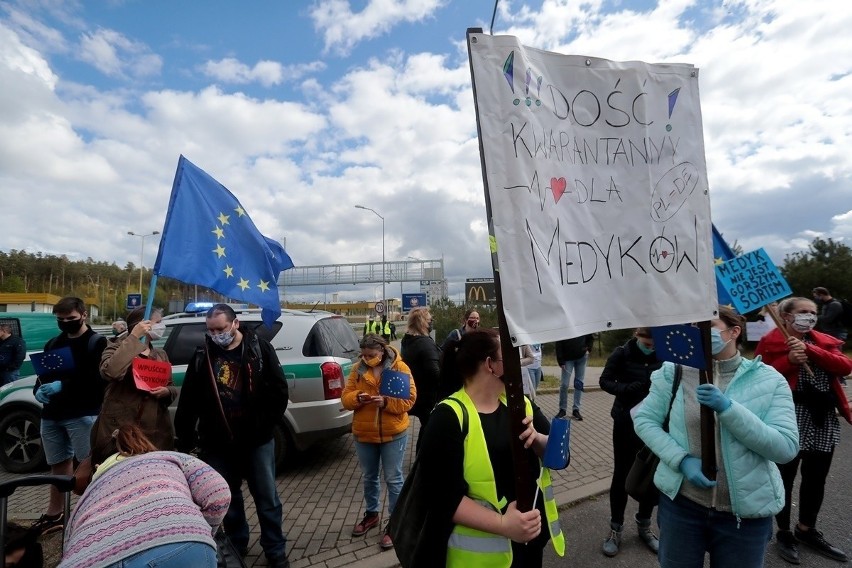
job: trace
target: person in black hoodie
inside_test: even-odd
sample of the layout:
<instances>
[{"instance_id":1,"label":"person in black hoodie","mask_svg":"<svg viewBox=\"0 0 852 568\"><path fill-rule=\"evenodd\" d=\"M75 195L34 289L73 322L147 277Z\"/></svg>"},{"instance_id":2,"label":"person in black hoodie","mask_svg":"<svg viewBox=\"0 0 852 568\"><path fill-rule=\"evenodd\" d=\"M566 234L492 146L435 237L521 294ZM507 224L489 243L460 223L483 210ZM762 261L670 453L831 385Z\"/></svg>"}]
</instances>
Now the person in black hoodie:
<instances>
[{"instance_id":1,"label":"person in black hoodie","mask_svg":"<svg viewBox=\"0 0 852 568\"><path fill-rule=\"evenodd\" d=\"M286 554L286 539L282 529L282 507L275 483L274 428L283 418L288 402L288 388L284 374L273 346L247 327L241 327L233 309L226 304L215 304L206 314L207 336L203 348L198 349L188 364L175 417L176 450L187 453L197 445L200 449L199 457L210 465L225 478L231 488L231 502L223 523L225 531L241 555L246 555L249 542L249 529L244 508L241 486L244 478L255 502L260 529L260 542L270 566L285 568L289 566Z\"/></svg>"},{"instance_id":2,"label":"person in black hoodie","mask_svg":"<svg viewBox=\"0 0 852 568\"><path fill-rule=\"evenodd\" d=\"M401 351L402 359L410 367L417 392L417 398L413 408L409 411L409 415L417 416L421 424L415 449L419 451L422 439L421 435L427 423L432 410L438 401L441 353L436 343L429 334L432 329L432 315L427 308L416 308L409 313L407 331L401 341Z\"/></svg>"},{"instance_id":3,"label":"person in black hoodie","mask_svg":"<svg viewBox=\"0 0 852 568\"><path fill-rule=\"evenodd\" d=\"M611 557L619 552L626 505L628 497L624 484L637 452L644 445L634 430L630 410L646 397L650 389L652 373L661 367L662 362L657 359L654 349L654 343L649 328L638 328L633 337L625 344L616 348L608 358L600 378L600 385L603 390L616 396L611 412L613 420L613 448L614 468L610 492L610 506L611 510L610 535L604 542L602 550L605 555ZM650 528L653 509L656 504L656 497L639 503L639 509L635 518L640 538L652 552L658 553L659 541Z\"/></svg>"}]
</instances>

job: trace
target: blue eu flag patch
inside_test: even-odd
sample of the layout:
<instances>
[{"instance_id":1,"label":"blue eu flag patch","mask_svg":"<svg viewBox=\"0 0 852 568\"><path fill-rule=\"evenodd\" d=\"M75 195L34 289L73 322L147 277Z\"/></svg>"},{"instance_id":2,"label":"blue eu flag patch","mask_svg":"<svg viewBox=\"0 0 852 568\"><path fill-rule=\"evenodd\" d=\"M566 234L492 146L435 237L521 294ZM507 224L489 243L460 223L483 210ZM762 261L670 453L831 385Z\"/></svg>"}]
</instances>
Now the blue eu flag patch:
<instances>
[{"instance_id":1,"label":"blue eu flag patch","mask_svg":"<svg viewBox=\"0 0 852 568\"><path fill-rule=\"evenodd\" d=\"M38 375L46 375L50 373L69 371L74 369L75 365L70 346L66 346L61 348L40 353L34 353L30 356L33 367Z\"/></svg>"},{"instance_id":2,"label":"blue eu flag patch","mask_svg":"<svg viewBox=\"0 0 852 568\"><path fill-rule=\"evenodd\" d=\"M387 369L382 372L379 393L383 396L408 400L411 394L410 383L410 375L390 369Z\"/></svg>"},{"instance_id":3,"label":"blue eu flag patch","mask_svg":"<svg viewBox=\"0 0 852 568\"><path fill-rule=\"evenodd\" d=\"M659 360L672 362L699 369L703 369L705 365L705 359L702 344L700 328L689 325L673 325L667 326L655 327L651 329L656 356Z\"/></svg>"}]
</instances>

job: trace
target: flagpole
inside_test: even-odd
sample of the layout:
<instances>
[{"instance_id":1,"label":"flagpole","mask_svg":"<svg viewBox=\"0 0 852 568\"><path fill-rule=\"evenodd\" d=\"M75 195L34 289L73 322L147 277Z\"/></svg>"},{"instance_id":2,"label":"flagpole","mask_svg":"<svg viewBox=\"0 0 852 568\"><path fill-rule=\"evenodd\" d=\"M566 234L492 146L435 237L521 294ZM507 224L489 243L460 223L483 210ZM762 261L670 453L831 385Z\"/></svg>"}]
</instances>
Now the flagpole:
<instances>
[{"instance_id":1,"label":"flagpole","mask_svg":"<svg viewBox=\"0 0 852 568\"><path fill-rule=\"evenodd\" d=\"M708 406L700 405L700 426L702 473L710 480L716 480L717 466L715 436L715 411ZM699 384L714 384L711 333L711 320L698 322L701 335L704 357L704 369L699 369Z\"/></svg>"},{"instance_id":2,"label":"flagpole","mask_svg":"<svg viewBox=\"0 0 852 568\"><path fill-rule=\"evenodd\" d=\"M145 311L143 318L144 320L148 320L152 311L153 304L154 300L154 296L157 280L157 274L153 272L151 281L149 287L148 296L146 304Z\"/></svg>"}]
</instances>

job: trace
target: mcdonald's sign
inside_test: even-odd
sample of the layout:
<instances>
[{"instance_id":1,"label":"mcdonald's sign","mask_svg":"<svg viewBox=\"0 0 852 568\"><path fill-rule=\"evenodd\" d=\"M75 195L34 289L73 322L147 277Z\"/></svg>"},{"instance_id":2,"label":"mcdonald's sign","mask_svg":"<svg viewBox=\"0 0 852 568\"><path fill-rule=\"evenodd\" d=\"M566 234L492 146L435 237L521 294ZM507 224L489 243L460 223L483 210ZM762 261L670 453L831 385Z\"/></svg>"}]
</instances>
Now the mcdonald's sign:
<instances>
[{"instance_id":1,"label":"mcdonald's sign","mask_svg":"<svg viewBox=\"0 0 852 568\"><path fill-rule=\"evenodd\" d=\"M467 279L465 283L465 292L466 302L469 304L492 305L496 305L496 293L493 279Z\"/></svg>"}]
</instances>

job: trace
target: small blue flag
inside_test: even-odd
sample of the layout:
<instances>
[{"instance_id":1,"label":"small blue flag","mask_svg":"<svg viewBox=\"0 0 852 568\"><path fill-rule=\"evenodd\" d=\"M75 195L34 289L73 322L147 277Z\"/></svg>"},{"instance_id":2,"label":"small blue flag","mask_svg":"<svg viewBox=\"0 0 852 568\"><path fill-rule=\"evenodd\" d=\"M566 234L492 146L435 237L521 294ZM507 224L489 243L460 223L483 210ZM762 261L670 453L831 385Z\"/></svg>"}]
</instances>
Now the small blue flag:
<instances>
[{"instance_id":1,"label":"small blue flag","mask_svg":"<svg viewBox=\"0 0 852 568\"><path fill-rule=\"evenodd\" d=\"M30 358L35 372L39 375L46 375L50 373L69 371L74 369L75 365L71 349L68 345L61 348L40 353L31 353Z\"/></svg>"},{"instance_id":2,"label":"small blue flag","mask_svg":"<svg viewBox=\"0 0 852 568\"><path fill-rule=\"evenodd\" d=\"M228 297L257 305L262 308L262 319L266 325L272 326L281 313L277 281L281 271L294 266L281 244L262 235L234 195L224 186L184 157L180 156L154 271L158 275L174 278L183 282L208 287Z\"/></svg>"},{"instance_id":3,"label":"small blue flag","mask_svg":"<svg viewBox=\"0 0 852 568\"><path fill-rule=\"evenodd\" d=\"M734 253L718 231L712 223L712 236L714 261L714 265L720 265L729 260L735 257ZM733 309L734 305L732 298L717 276L717 300L720 305L729 307Z\"/></svg>"},{"instance_id":4,"label":"small blue flag","mask_svg":"<svg viewBox=\"0 0 852 568\"><path fill-rule=\"evenodd\" d=\"M566 418L554 418L551 422L551 427L542 462L544 466L554 470L559 470L567 468L570 462L570 421Z\"/></svg>"},{"instance_id":5,"label":"small blue flag","mask_svg":"<svg viewBox=\"0 0 852 568\"><path fill-rule=\"evenodd\" d=\"M704 369L705 361L702 345L701 332L699 328L689 325L673 325L667 326L655 327L651 329L652 336L654 340L655 354L659 360L672 362L699 369Z\"/></svg>"},{"instance_id":6,"label":"small blue flag","mask_svg":"<svg viewBox=\"0 0 852 568\"><path fill-rule=\"evenodd\" d=\"M390 369L387 369L382 372L380 384L379 394L383 396L408 400L411 394L410 383L410 375Z\"/></svg>"}]
</instances>

